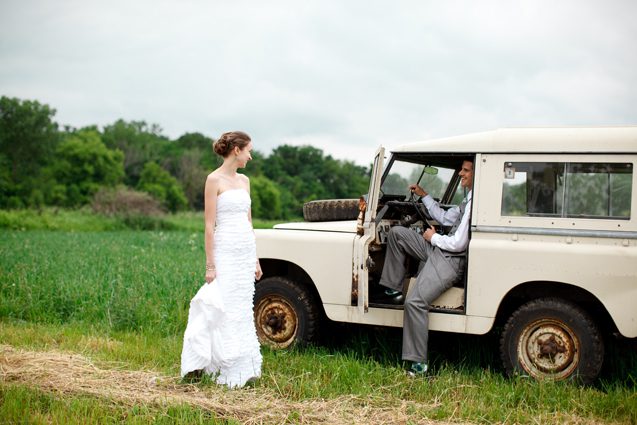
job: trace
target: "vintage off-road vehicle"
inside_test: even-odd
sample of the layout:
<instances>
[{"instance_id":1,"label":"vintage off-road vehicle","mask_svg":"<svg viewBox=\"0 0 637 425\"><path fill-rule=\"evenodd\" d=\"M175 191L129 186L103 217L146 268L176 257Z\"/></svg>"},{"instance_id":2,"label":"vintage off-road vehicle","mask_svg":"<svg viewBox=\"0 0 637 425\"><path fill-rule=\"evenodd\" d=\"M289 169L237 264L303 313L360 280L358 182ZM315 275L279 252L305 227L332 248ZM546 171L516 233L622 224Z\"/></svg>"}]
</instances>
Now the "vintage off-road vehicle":
<instances>
[{"instance_id":1,"label":"vintage off-road vehicle","mask_svg":"<svg viewBox=\"0 0 637 425\"><path fill-rule=\"evenodd\" d=\"M260 342L279 347L313 340L324 316L334 321L400 327L403 319L402 305L387 302L378 283L383 265L388 230L393 226L406 226L421 234L429 218L408 190L408 184L417 182L448 208L464 198L457 174L465 157L474 159L473 201L467 265L463 278L437 300L430 314L430 330L483 335L499 323L502 327L500 352L506 372L556 380L573 379L589 383L598 376L604 359L605 338L613 334L628 338L637 338L637 175L633 172L637 161L637 127L599 127L595 128L533 128L505 129L403 145L393 149L385 167L385 152L381 146L374 159L369 191L352 209L352 200L317 201L307 206L306 217L313 221L275 225L274 229L257 231L257 250L265 276L256 285L254 314ZM412 263L405 284L417 274L419 264Z\"/></svg>"}]
</instances>

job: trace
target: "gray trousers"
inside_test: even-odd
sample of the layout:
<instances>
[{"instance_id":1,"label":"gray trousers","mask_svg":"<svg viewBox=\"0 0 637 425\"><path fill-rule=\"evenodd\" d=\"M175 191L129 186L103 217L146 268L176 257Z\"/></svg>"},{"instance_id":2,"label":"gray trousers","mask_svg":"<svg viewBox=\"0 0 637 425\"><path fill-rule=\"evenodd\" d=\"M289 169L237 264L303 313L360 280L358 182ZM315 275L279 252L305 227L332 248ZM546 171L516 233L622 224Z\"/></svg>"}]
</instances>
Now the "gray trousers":
<instances>
[{"instance_id":1,"label":"gray trousers","mask_svg":"<svg viewBox=\"0 0 637 425\"><path fill-rule=\"evenodd\" d=\"M418 362L427 362L428 324L428 315L431 303L454 284L461 276L465 261L465 256L452 256L427 242L421 234L401 226L394 226L388 234L388 245L383 269L380 284L399 291L403 291L403 283L406 272L406 255L422 261L425 265L419 268L419 272L415 281L415 287L411 288L406 297L404 305L403 335L402 356L403 360Z\"/></svg>"}]
</instances>

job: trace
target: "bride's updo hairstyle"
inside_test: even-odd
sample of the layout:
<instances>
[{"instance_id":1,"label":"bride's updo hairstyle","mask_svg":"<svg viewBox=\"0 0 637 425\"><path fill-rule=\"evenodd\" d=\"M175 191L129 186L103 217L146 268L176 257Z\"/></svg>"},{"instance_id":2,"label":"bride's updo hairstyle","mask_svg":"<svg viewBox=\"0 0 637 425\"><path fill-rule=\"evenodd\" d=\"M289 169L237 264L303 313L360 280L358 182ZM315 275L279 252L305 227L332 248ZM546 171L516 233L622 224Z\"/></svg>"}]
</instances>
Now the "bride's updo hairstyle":
<instances>
[{"instance_id":1,"label":"bride's updo hairstyle","mask_svg":"<svg viewBox=\"0 0 637 425\"><path fill-rule=\"evenodd\" d=\"M240 149L244 148L251 142L251 138L245 132L239 131L230 131L222 134L217 141L214 142L213 146L213 150L219 155L225 159L232 151L236 146Z\"/></svg>"}]
</instances>

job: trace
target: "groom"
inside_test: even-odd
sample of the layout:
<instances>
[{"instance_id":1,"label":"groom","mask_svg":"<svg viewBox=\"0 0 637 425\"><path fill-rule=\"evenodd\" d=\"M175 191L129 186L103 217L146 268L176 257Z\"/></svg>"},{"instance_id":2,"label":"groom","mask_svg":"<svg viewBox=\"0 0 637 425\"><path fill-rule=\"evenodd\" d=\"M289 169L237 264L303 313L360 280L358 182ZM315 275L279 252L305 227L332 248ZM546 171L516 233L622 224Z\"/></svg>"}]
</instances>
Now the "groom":
<instances>
[{"instance_id":1,"label":"groom","mask_svg":"<svg viewBox=\"0 0 637 425\"><path fill-rule=\"evenodd\" d=\"M442 225L452 225L449 235L439 235L433 226L426 230L422 235L402 226L394 226L390 231L388 237L388 247L380 284L388 288L386 294L392 296L400 296L406 271L405 262L407 255L424 262L417 276L414 286L407 295L404 306L402 359L413 362L407 373L411 376L425 375L427 371L428 315L430 304L456 282L461 276L466 264L466 251L469 240L469 226L471 206L473 177L473 159L463 161L462 168L459 173L461 185L468 193L461 205L445 211L424 189L416 184L411 185L410 189L417 195L422 196L422 200L431 216Z\"/></svg>"}]
</instances>

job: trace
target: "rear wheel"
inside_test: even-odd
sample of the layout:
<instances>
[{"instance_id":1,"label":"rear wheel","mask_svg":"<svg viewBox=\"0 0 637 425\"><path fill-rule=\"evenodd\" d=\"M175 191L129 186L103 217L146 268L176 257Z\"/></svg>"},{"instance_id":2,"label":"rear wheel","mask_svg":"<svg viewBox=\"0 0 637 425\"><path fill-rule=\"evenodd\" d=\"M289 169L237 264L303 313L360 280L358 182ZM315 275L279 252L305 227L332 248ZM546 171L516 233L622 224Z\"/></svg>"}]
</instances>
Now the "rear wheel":
<instances>
[{"instance_id":1,"label":"rear wheel","mask_svg":"<svg viewBox=\"0 0 637 425\"><path fill-rule=\"evenodd\" d=\"M527 375L539 380L546 379L558 381L565 380L575 380L582 383L591 383L596 379L601 370L604 354L604 347L598 327L586 312L573 303L555 298L545 298L527 302L509 318L502 334L500 348L503 364L508 374L512 375L517 374Z\"/></svg>"},{"instance_id":2,"label":"rear wheel","mask_svg":"<svg viewBox=\"0 0 637 425\"><path fill-rule=\"evenodd\" d=\"M275 348L285 348L298 344L304 344L314 341L318 333L318 326L320 317L318 308L311 295L292 281L283 277L269 277L256 284L254 302L254 314L257 333L260 343Z\"/></svg>"}]
</instances>

